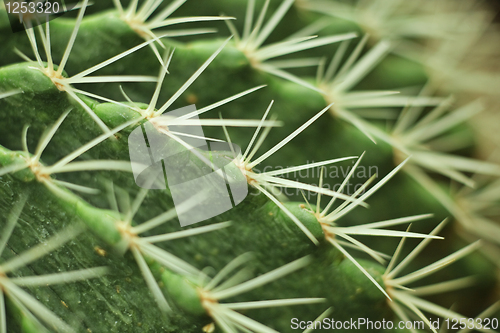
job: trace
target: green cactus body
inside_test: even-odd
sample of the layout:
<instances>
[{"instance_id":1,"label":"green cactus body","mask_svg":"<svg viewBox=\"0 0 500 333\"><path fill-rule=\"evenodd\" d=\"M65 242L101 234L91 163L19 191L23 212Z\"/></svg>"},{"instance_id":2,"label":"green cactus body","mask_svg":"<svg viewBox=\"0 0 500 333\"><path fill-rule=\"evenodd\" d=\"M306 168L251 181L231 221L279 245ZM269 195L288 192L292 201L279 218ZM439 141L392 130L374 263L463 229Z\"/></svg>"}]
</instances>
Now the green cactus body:
<instances>
[{"instance_id":1,"label":"green cactus body","mask_svg":"<svg viewBox=\"0 0 500 333\"><path fill-rule=\"evenodd\" d=\"M12 33L4 6L0 11L0 296L0 333L13 332L297 332L330 331L313 325L333 319L344 322L360 318L375 322L422 321L422 331L435 331L430 320L461 318L490 319L490 329L498 331L498 283L500 168L497 162L476 159L476 146L483 143L468 121L491 104L473 100L481 88L483 101L496 100L491 91L500 85L494 74L461 69L472 55L446 37L464 38L464 44L479 42L478 33L487 29L485 11L463 8L451 11L446 0L438 6L427 0L418 6L403 1L351 3L337 0L229 1L99 1L90 6L86 0L77 9L20 33ZM180 227L181 215L213 207L217 198L228 198L229 208L194 225ZM169 166L180 172L174 181L164 161L133 161L133 152L145 156L169 152ZM200 183L181 204L176 196L176 186L198 179ZM172 116L171 111L194 104L197 108L186 116ZM416 332L408 328L373 328L363 325L358 330ZM136 130L146 135L145 144L128 141ZM152 132L162 145L161 149L152 145ZM224 187L207 194L222 178ZM156 164L155 177L143 172ZM470 18L469 30L457 23ZM470 78L475 84L452 84ZM201 139L205 145L191 145Z\"/></svg>"}]
</instances>

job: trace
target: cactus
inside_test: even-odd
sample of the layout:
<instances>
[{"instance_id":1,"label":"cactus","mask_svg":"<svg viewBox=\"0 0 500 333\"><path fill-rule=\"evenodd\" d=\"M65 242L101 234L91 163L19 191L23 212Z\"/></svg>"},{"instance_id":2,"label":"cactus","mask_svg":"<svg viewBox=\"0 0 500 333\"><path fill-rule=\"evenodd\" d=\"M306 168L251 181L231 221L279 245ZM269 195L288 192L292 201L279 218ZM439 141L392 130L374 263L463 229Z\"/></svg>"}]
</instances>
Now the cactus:
<instances>
[{"instance_id":1,"label":"cactus","mask_svg":"<svg viewBox=\"0 0 500 333\"><path fill-rule=\"evenodd\" d=\"M40 22L29 16L20 16L26 30L13 33L7 15L15 1L4 1L0 21L0 332L313 332L341 330L418 332L447 329L498 331L500 230L498 218L500 164L477 154L484 141L469 121L494 103L500 84L487 61L494 53L490 11L471 1L363 1L317 0L95 1L84 0L63 16ZM168 162L133 160L134 151L144 154L169 153ZM484 71L469 65L476 59L471 45L485 50ZM137 147L131 141L135 131L147 133L148 143ZM197 180L181 201L175 186ZM229 206L223 212L209 213L225 199ZM198 179L199 171L215 176L209 180ZM222 179L223 190L207 191ZM210 145L210 150L194 143L201 141ZM174 113L191 104L186 114ZM409 327L409 323L421 322L423 326ZM355 321L355 326L334 326ZM195 134L188 128L204 128Z\"/></svg>"}]
</instances>

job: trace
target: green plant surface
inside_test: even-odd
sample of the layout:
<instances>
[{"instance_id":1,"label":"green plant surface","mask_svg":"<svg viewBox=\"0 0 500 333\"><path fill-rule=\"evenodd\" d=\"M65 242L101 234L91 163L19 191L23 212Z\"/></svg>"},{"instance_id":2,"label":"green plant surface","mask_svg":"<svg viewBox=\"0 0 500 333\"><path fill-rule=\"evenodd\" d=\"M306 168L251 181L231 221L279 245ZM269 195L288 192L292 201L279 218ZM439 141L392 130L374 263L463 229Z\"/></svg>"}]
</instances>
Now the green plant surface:
<instances>
[{"instance_id":1,"label":"green plant surface","mask_svg":"<svg viewBox=\"0 0 500 333\"><path fill-rule=\"evenodd\" d=\"M462 318L499 319L499 165L475 156L480 135L470 128L469 120L491 105L491 87L477 99L477 89L458 89L446 82L467 77L461 66L470 55L458 44L461 37L484 44L480 32L488 29L486 11L465 6L451 11L448 0L437 6L426 0L419 6L401 1L361 1L356 5L343 0L223 1L99 1L92 5L86 0L70 13L17 33L11 31L5 7L0 10L0 333L13 332L311 332L330 331L313 325L293 328L294 320L314 323L330 317L341 322L359 318L374 321L423 321L422 331L438 331L428 321ZM181 205L174 200L172 179L161 189L140 188L134 178L129 135L141 127L169 140L162 149L176 156L170 165L179 171L178 182L190 181L201 170L209 174L223 164L226 185L243 184L249 191L244 200L221 214L186 227L179 224L181 214L206 208L208 200L227 194L206 192L215 180L203 182ZM210 151L190 146L184 134L171 129L188 125L197 116L205 137L239 145L239 155L228 148ZM168 118L161 114L195 103L197 109L188 119ZM437 71L438 55L450 49L456 52L444 71ZM360 332L385 331L417 332L412 329L358 327ZM481 77L500 88L492 73L476 72L474 77ZM456 29L458 22L471 14L469 29ZM154 174L145 187L154 184Z\"/></svg>"}]
</instances>

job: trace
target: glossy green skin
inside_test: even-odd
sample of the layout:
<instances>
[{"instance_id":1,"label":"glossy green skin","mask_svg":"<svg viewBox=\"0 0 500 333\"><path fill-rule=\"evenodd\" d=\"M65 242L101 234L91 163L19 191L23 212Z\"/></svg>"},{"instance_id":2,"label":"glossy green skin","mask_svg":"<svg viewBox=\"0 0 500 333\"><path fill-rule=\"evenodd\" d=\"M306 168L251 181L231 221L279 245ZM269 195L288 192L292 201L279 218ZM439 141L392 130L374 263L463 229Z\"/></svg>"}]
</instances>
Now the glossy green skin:
<instances>
[{"instance_id":1,"label":"glossy green skin","mask_svg":"<svg viewBox=\"0 0 500 333\"><path fill-rule=\"evenodd\" d=\"M195 315L202 316L206 314L206 312L201 302L198 290L201 287L187 277L181 276L166 270L161 275L161 280L168 295L170 295L175 301L178 306L189 313Z\"/></svg>"},{"instance_id":2,"label":"glossy green skin","mask_svg":"<svg viewBox=\"0 0 500 333\"><path fill-rule=\"evenodd\" d=\"M285 202L285 207L304 224L304 226L310 230L313 235L319 240L324 240L325 236L321 226L314 214L311 212L309 207L305 204L301 202ZM281 209L278 212L280 218L282 218L289 222L290 219L285 215ZM312 210L316 209L317 206L311 205ZM269 206L270 211L273 208Z\"/></svg>"},{"instance_id":3,"label":"glossy green skin","mask_svg":"<svg viewBox=\"0 0 500 333\"><path fill-rule=\"evenodd\" d=\"M151 261L147 261L175 311L164 315L157 307L131 254L116 248L121 239L114 223L123 216L110 210L103 183L110 180L133 198L138 191L131 175L115 172L96 172L56 175L59 179L101 189L101 194L94 196L79 195L66 191L64 195L54 194L37 182L28 169L13 174L0 177L1 216L6 216L21 193L30 193L30 198L15 233L2 260L33 246L65 226L81 222L89 229L64 247L15 274L20 275L44 274L96 266L110 266L112 273L102 278L71 284L29 289L42 303L80 332L198 332L210 322L200 302L194 281L173 273ZM210 233L158 245L200 269L211 266L216 273L239 254L253 252L255 259L248 263L257 276L310 253L314 258L311 265L277 281L237 297L235 302L300 297L326 297L326 304L247 311L243 313L279 331L289 331L290 319L299 316L312 321L330 305L336 318L359 317L388 318L393 316L383 295L347 260L326 241L316 218L301 206L299 192L286 205L320 241L320 246L313 245L294 223L264 196L249 186L249 195L242 203L220 216L192 227L232 219L233 227ZM69 108L73 109L41 157L44 164L49 165L102 133L85 111L63 92L59 91L43 73L26 63L12 64L20 60L11 51L14 45L29 56L33 54L24 34L11 34L0 14L0 58L0 92L19 87L24 92L0 101L0 166L10 165L22 159L21 135L23 126L29 123L28 146L32 154L44 130ZM225 118L260 119L271 99L275 100L273 110L286 125L272 130L260 151L265 151L294 130L326 105L322 94L270 76L252 68L244 54L231 41L212 64L170 109L181 107L196 101L197 109L263 83L268 87L218 109ZM394 167L392 148L383 144L375 145L352 126L329 115L325 116L257 168L288 166L367 152L361 165L378 167L379 179ZM72 54L65 69L70 77L143 41L119 19L115 11L101 11L112 3L97 2L94 14L84 18ZM428 232L448 213L417 184L402 173L388 183L369 202L371 209L357 208L338 223L343 226L366 223L413 214L435 213L433 221L414 224L413 231ZM195 37L187 45L169 39L165 44L177 48L157 106L166 101L221 44L225 38ZM360 89L386 89L422 83L423 68L400 59L388 58L360 84ZM149 48L144 49L100 71L98 75L157 75L159 68L155 57ZM484 288L470 293L471 299L492 288L495 278L493 268L481 258L472 257L450 271L451 278L477 273L484 277ZM109 103L81 97L110 128L140 116L137 112ZM116 140L107 140L85 154L86 159L128 159L127 137L135 125L119 133ZM150 191L134 219L138 224L174 207L168 190ZM62 17L51 22L52 50L56 63L64 50L75 20ZM19 314L19 309L9 302L8 322L12 332L40 332L39 324ZM154 84L131 84L124 84L124 91L144 109L152 95ZM124 99L117 85L95 84L76 87L119 100ZM442 253L456 248L456 235L447 230L447 241L440 243L421 260L442 258ZM276 32L278 38L293 27L301 27L311 16L301 20L294 8ZM232 140L244 149L255 129L229 129ZM391 254L398 240L368 240L378 249ZM361 263L379 282L383 267L360 258ZM156 234L182 230L175 219L152 232ZM245 10L241 1L223 1L220 6L236 13ZM325 184L332 186L344 180L341 176L325 178ZM203 11L202 7L185 5L188 16ZM298 179L308 183L317 183L318 174ZM206 136L220 136L219 128L206 130ZM447 275L436 275L435 282L444 281ZM105 250L106 256L100 256L95 247ZM363 182L367 178L362 175L355 182ZM353 164L346 162L341 164L345 169ZM338 32L346 28L339 23ZM207 118L218 118L214 112Z\"/></svg>"}]
</instances>

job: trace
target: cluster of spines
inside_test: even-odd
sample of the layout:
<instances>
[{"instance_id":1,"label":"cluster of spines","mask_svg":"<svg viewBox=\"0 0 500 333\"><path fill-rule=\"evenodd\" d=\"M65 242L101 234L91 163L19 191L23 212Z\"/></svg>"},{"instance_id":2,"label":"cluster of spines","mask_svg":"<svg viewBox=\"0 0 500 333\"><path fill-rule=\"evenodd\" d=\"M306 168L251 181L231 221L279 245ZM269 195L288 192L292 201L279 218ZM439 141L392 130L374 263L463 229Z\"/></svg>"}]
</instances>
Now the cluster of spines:
<instances>
[{"instance_id":1,"label":"cluster of spines","mask_svg":"<svg viewBox=\"0 0 500 333\"><path fill-rule=\"evenodd\" d=\"M365 75L369 70L371 68L375 65L379 57L383 55L387 51L385 44L379 44L385 47L380 46L380 47L374 49L377 50L372 52L376 55L369 56L365 56L365 60L360 63L362 64L353 67L353 69L349 68L349 66L343 66L347 68L341 70L344 76L348 74L350 70L356 74L352 74L351 81L351 87L355 84L357 80L361 79L363 75ZM388 98L383 97L391 94L393 92L375 92L371 93L369 91L366 95L367 98L378 98L381 100L368 100L367 105L376 106L383 106L387 105L389 106L402 105L405 98L401 99L392 100ZM342 119L349 121L359 128L364 130L363 131L372 138L375 136L376 138L378 133L376 129L373 129L363 120L350 114ZM355 203L358 205L363 202L363 200L368 196L363 196L362 195L363 199L355 198L359 194L355 194L354 199L352 198L347 198L340 193L334 194L328 191L318 188L310 187L301 189L308 190L313 190L317 192L329 195L333 195L335 197L340 197L345 200L348 206L350 202ZM280 14L276 14L269 25L269 29L265 29L265 34L261 34L263 35L257 40L264 39L265 41L265 35L270 33L275 25L279 22L280 16L282 16L286 10L286 8L290 6L291 2L286 0L281 7L276 11ZM324 82L328 82L331 77L335 71L335 58L339 59L343 58L341 53L340 56L334 58L331 65L332 67L328 68L325 76L319 75L320 80L317 81L324 84ZM270 199L274 201L279 205L280 203L270 192L266 191L264 187L252 177L248 177L248 174L246 179L249 179L249 185L253 185L262 191L267 193ZM414 104L413 102L411 106L415 106L419 107L427 105L433 105L437 103L437 99L430 99L426 97L419 99L416 96ZM354 63L363 46L363 41L358 48L348 60L347 63L351 65ZM47 51L47 46L50 41L47 37L48 35L48 28L44 34L42 29L42 40L45 36L44 42L45 48ZM43 150L44 145L48 144L48 141L40 145L42 146L41 150L37 150L37 152L35 155L34 160L39 161L40 155ZM246 172L251 171L251 167L260 162L265 157L261 158L256 163L255 160L251 166L250 164L250 171L245 165L242 169ZM330 109L331 107L334 114L338 115L339 109L335 110L335 106L329 105L324 111ZM272 185L272 180L270 184L270 182L272 175L269 175L267 179L263 179L267 186ZM167 62L163 61L162 63L164 68L163 74L160 74L160 77L165 75L166 70L168 66ZM196 76L194 75L190 80L191 84L196 78L200 74L204 69L200 69ZM290 186L296 184L288 184L280 180L277 184L281 186ZM473 161L470 165L479 166L486 166L486 165L478 162L477 161L475 165ZM40 180L47 179L47 173L42 173L42 177L38 177ZM164 111L168 108L175 99L175 97L170 104L167 101L166 106L163 107ZM10 172L19 171L14 169L10 170L8 167L2 171L6 172ZM6 93L4 97L8 97L10 94L19 93L18 91L15 91ZM224 126L226 125L230 125L230 121L226 123L221 121L218 125ZM272 150L268 153L264 154L263 156L269 155L274 153L279 147L274 150ZM448 120L448 125L451 121L452 125L457 123L456 119L451 119L453 120ZM306 127L307 127L307 122L304 127L293 133L295 135L297 134ZM256 32L253 37L260 35L259 29L255 29ZM298 220L293 218L293 214L289 215L289 216L296 224ZM496 174L496 170L494 166L489 166L492 167L488 170L495 170L491 172ZM154 104L157 104L152 102L148 109L151 108L154 110ZM19 164L17 167L21 168L21 169L27 166ZM342 103L340 101L340 107L345 106L346 102ZM258 129L261 129L262 123L258 123ZM26 164L30 164L34 159L30 159ZM335 160L327 161L323 164L331 163ZM177 95L178 98L182 92L182 88ZM204 66L206 67L211 61L207 61ZM305 228L301 228L306 234L307 232ZM335 96L334 100L337 101L338 97L339 96ZM25 153L27 153L27 148L25 143L25 148ZM263 11L264 14L261 14L262 17L264 17L265 9ZM108 135L114 131L114 130L107 133ZM307 167L314 167L319 165L313 166L304 166ZM283 145L288 141L284 140ZM247 25L251 26L251 19L249 24ZM257 66L255 67L258 69L262 69ZM183 87L186 88L190 83ZM245 155L242 160L243 162L245 159ZM253 7L249 6L252 11ZM50 50L47 54L49 57ZM69 162L71 159L66 158ZM83 13L79 19L81 20ZM34 33L30 36L34 37ZM33 42L33 38L29 38ZM354 105L354 107L359 106L360 105ZM342 109L342 113L346 111ZM292 136L286 139L293 138ZM75 171L78 171L78 168L76 168ZM286 211L286 209L283 205L284 210ZM295 82L298 80L291 80ZM80 104L85 108L81 102ZM246 27L245 29L251 29ZM248 36L252 36L250 33ZM284 77L288 79L290 77ZM343 85L347 85L344 82ZM375 103L372 105L369 103ZM255 138L255 136L252 141L252 143ZM77 155L73 156L77 158ZM120 170L122 168L116 168ZM34 173L36 177L38 175ZM375 191L371 191L370 194ZM300 220L299 222L299 228L300 226ZM326 76L327 80L324 79ZM254 3L250 1L249 3ZM318 47L320 44L318 42ZM380 52L382 54L377 54ZM269 72L273 74L270 70ZM82 7L85 8L85 5ZM366 38L363 40L366 41ZM346 80L346 77L343 79ZM259 47L260 45L256 46ZM341 91L342 89L338 90ZM101 139L98 140L102 141ZM259 23L262 24L262 22ZM74 30L77 31L77 29ZM105 136L102 137L105 138ZM74 37L73 40L74 42ZM339 61L341 60L336 60ZM163 80L158 80L161 81ZM94 97L96 96L91 96ZM267 116L267 111L266 114ZM131 124L126 124L129 125ZM258 149L258 144L257 147ZM245 163L240 163L243 164ZM299 168L301 167L296 167ZM465 170L468 171L470 170Z\"/></svg>"}]
</instances>

